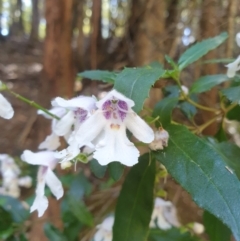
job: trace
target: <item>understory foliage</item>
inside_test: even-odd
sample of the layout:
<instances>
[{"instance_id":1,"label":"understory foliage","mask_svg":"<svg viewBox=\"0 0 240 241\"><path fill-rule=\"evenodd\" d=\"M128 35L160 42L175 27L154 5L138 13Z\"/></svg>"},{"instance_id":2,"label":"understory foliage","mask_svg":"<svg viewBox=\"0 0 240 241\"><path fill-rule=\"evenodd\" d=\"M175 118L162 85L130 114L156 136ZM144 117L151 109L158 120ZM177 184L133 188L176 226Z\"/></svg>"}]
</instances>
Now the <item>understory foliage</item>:
<instances>
[{"instance_id":1,"label":"understory foliage","mask_svg":"<svg viewBox=\"0 0 240 241\"><path fill-rule=\"evenodd\" d=\"M170 175L189 193L196 204L204 210L203 225L210 241L230 241L232 234L236 241L240 241L240 211L239 207L240 197L240 149L238 140L240 115L240 79L237 73L239 69L239 58L227 66L220 74L203 76L186 87L181 74L183 70L212 50L220 46L228 37L225 32L217 36L198 43L190 47L182 54L177 62L166 56L169 67L166 69L161 63L155 62L143 67L125 68L120 72L114 72L97 70L80 72L78 77L102 81L111 84L113 89L99 101L92 97L78 97L68 100L58 97L52 101L53 108L48 111L36 104L12 92L2 82L2 90L9 91L20 99L39 109L39 113L52 120L52 132L39 147L44 150L40 154L25 150L21 157L24 164L40 165L35 197L30 197L27 201L33 211L37 210L40 217L48 207L49 190L44 194L45 184L49 186L50 190L57 199L61 198L61 217L64 229L59 230L50 223L45 223L44 230L49 240L138 241L178 241L207 240L199 234L204 231L196 228L196 223L183 225L177 219L175 206L167 198L167 193L161 189L160 183ZM21 202L5 191L0 197L0 238L6 240L27 240L27 229L25 221L29 218L29 212ZM97 190L84 171L69 172L59 178L52 170L60 163L61 167L68 170L75 166L78 171L78 162L88 166L99 182ZM164 97L156 103L154 109L144 106L145 101L149 96L150 88L158 88L157 82L167 82L162 90ZM198 96L216 87L219 94L218 103L214 106L201 105ZM0 115L8 119L13 116L13 110L2 93L1 98L6 107ZM212 117L204 123L198 123L196 116L204 112L212 112ZM204 136L203 131L213 124L217 125L218 131L215 136ZM60 150L59 137L63 137L68 145L66 149ZM145 153L141 156L136 148L145 146ZM36 175L36 169L26 174Z\"/></svg>"}]
</instances>

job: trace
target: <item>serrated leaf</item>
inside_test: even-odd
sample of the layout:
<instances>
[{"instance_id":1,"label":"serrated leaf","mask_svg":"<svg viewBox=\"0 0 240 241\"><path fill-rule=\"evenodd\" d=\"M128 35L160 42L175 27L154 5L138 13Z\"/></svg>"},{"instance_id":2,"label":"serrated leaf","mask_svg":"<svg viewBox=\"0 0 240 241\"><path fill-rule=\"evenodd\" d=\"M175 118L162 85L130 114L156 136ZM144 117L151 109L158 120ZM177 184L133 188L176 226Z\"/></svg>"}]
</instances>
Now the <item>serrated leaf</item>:
<instances>
[{"instance_id":1,"label":"serrated leaf","mask_svg":"<svg viewBox=\"0 0 240 241\"><path fill-rule=\"evenodd\" d=\"M97 160L94 159L89 162L89 163L91 171L93 172L95 176L99 178L103 178L105 174L107 169L107 165L103 166L99 164Z\"/></svg>"},{"instance_id":2,"label":"serrated leaf","mask_svg":"<svg viewBox=\"0 0 240 241\"><path fill-rule=\"evenodd\" d=\"M212 141L207 143L211 146L211 148L220 153L225 162L225 167L230 173L231 171L235 173L239 179L240 181L240 159L239 161L240 153L240 148L236 145L232 143L228 142L221 142L219 143L215 141L211 140Z\"/></svg>"},{"instance_id":3,"label":"serrated leaf","mask_svg":"<svg viewBox=\"0 0 240 241\"><path fill-rule=\"evenodd\" d=\"M210 241L230 241L231 237L231 232L228 227L224 225L221 221L211 214L209 212L205 211L203 216L203 220L206 232L208 235L210 239Z\"/></svg>"},{"instance_id":4,"label":"serrated leaf","mask_svg":"<svg viewBox=\"0 0 240 241\"><path fill-rule=\"evenodd\" d=\"M117 162L113 162L109 164L108 167L109 173L112 178L116 181L118 181L121 177L123 175L124 169L124 165L120 164L122 163Z\"/></svg>"},{"instance_id":5,"label":"serrated leaf","mask_svg":"<svg viewBox=\"0 0 240 241\"><path fill-rule=\"evenodd\" d=\"M115 79L116 79L117 73L112 72L103 70L90 70L86 71L83 72L79 73L78 72L78 76L86 78L93 80L99 80L104 82L113 83L114 83Z\"/></svg>"},{"instance_id":6,"label":"serrated leaf","mask_svg":"<svg viewBox=\"0 0 240 241\"><path fill-rule=\"evenodd\" d=\"M30 214L29 215L29 210L26 210L26 209L19 200L9 196L0 195L0 207L3 207L7 212L11 213L12 217L14 221L14 222L19 223L23 222L28 218Z\"/></svg>"},{"instance_id":7,"label":"serrated leaf","mask_svg":"<svg viewBox=\"0 0 240 241\"><path fill-rule=\"evenodd\" d=\"M161 118L159 119L162 125L164 126L170 123L171 121L172 111L176 106L178 102L178 98L176 97L167 97L158 102L155 106L153 112L153 117L155 117L159 116Z\"/></svg>"},{"instance_id":8,"label":"serrated leaf","mask_svg":"<svg viewBox=\"0 0 240 241\"><path fill-rule=\"evenodd\" d=\"M240 241L240 211L239 207L240 193L240 187L238 177L228 171L225 167L226 165L222 156L219 152L217 152L207 144L205 140L194 135L183 126L177 126L171 125L165 128L169 133L170 137L168 147L161 152L155 152L157 159L164 165L165 165L170 174L189 192L193 199L198 205L219 218L229 227L230 227L237 241Z\"/></svg>"},{"instance_id":9,"label":"serrated leaf","mask_svg":"<svg viewBox=\"0 0 240 241\"><path fill-rule=\"evenodd\" d=\"M113 241L145 241L147 237L149 226L153 205L153 192L155 176L155 159L149 160L149 154L145 154L139 158L139 163L132 167L127 176L124 183L118 199L115 214L115 220L113 228Z\"/></svg>"},{"instance_id":10,"label":"serrated leaf","mask_svg":"<svg viewBox=\"0 0 240 241\"><path fill-rule=\"evenodd\" d=\"M227 39L228 35L226 32L224 32L219 35L215 37L204 40L195 44L186 50L181 56L178 62L179 68L181 70L182 70L189 65L196 61L202 57L210 51L216 48L220 45Z\"/></svg>"},{"instance_id":11,"label":"serrated leaf","mask_svg":"<svg viewBox=\"0 0 240 241\"><path fill-rule=\"evenodd\" d=\"M49 223L45 223L44 226L44 232L46 236L49 240L50 241L56 240L59 241L68 241L68 240L56 227Z\"/></svg>"},{"instance_id":12,"label":"serrated leaf","mask_svg":"<svg viewBox=\"0 0 240 241\"><path fill-rule=\"evenodd\" d=\"M236 87L232 87L227 89L224 89L221 91L223 95L227 97L227 99L228 99L233 102L238 102L239 105L240 103L240 86Z\"/></svg>"},{"instance_id":13,"label":"serrated leaf","mask_svg":"<svg viewBox=\"0 0 240 241\"><path fill-rule=\"evenodd\" d=\"M230 79L226 76L227 75L221 74L217 75L209 75L200 77L196 82L194 82L190 89L190 93L201 93L209 90L215 86L220 84Z\"/></svg>"},{"instance_id":14,"label":"serrated leaf","mask_svg":"<svg viewBox=\"0 0 240 241\"><path fill-rule=\"evenodd\" d=\"M69 206L69 209L78 220L79 221L83 224L90 226L93 226L93 218L91 214L88 210L83 201L82 200L78 200L76 199L72 196L68 196L67 198L67 202Z\"/></svg>"},{"instance_id":15,"label":"serrated leaf","mask_svg":"<svg viewBox=\"0 0 240 241\"><path fill-rule=\"evenodd\" d=\"M150 229L150 231L148 241L199 241L200 239L191 235L191 233L187 232L180 232L182 231L176 228L172 228L168 230L154 229Z\"/></svg>"},{"instance_id":16,"label":"serrated leaf","mask_svg":"<svg viewBox=\"0 0 240 241\"><path fill-rule=\"evenodd\" d=\"M123 94L127 97L131 99L135 102L135 106L133 107L134 111L138 112L143 109L143 104L145 100L149 95L149 92L151 87L164 73L164 71L162 67L161 68L157 68L152 66L144 66L146 67L138 68L125 68L122 72L118 74L114 85L114 88Z\"/></svg>"}]
</instances>

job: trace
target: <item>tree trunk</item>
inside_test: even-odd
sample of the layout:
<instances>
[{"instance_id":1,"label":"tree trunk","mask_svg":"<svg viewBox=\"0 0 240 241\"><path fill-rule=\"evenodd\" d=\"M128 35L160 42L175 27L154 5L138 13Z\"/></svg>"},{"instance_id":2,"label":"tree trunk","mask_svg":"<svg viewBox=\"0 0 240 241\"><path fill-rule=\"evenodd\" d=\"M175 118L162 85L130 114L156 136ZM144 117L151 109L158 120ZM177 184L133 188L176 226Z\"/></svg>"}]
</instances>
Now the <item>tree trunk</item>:
<instances>
[{"instance_id":1,"label":"tree trunk","mask_svg":"<svg viewBox=\"0 0 240 241\"><path fill-rule=\"evenodd\" d=\"M32 0L32 10L31 25L30 42L33 43L34 43L38 41L39 33L39 19L40 21L39 14L39 10L38 6L39 4L39 0Z\"/></svg>"},{"instance_id":2,"label":"tree trunk","mask_svg":"<svg viewBox=\"0 0 240 241\"><path fill-rule=\"evenodd\" d=\"M165 1L150 0L148 1L137 0L133 0L132 13L134 19L130 20L131 25L131 32L135 35L134 40L134 63L138 66L144 65L149 63L153 61L158 61L162 62L164 57L164 46L163 46L165 26L165 19L164 15L165 7Z\"/></svg>"},{"instance_id":3,"label":"tree trunk","mask_svg":"<svg viewBox=\"0 0 240 241\"><path fill-rule=\"evenodd\" d=\"M44 53L44 71L50 92L50 96L53 97L59 95L65 97L72 97L73 92L74 78L74 74L71 43L72 39L72 0L46 0L46 20L47 24L46 29L46 35Z\"/></svg>"},{"instance_id":4,"label":"tree trunk","mask_svg":"<svg viewBox=\"0 0 240 241\"><path fill-rule=\"evenodd\" d=\"M133 42L133 64L136 66L141 66L156 61L163 63L164 57L164 46L165 20L165 1L151 0L147 1L139 0L133 0L132 4L131 17L129 21L129 33L132 38ZM150 93L150 98L146 104L152 109L156 103L156 102L160 100L162 95L160 89L153 88Z\"/></svg>"},{"instance_id":5,"label":"tree trunk","mask_svg":"<svg viewBox=\"0 0 240 241\"><path fill-rule=\"evenodd\" d=\"M200 23L201 31L201 35L202 39L213 37L219 34L219 26L218 19L219 19L218 15L219 11L218 6L218 0L203 0L202 3L202 17ZM218 97L218 93L216 88L213 88L212 90L208 92L201 95L201 103L204 105L211 107L216 107ZM211 64L207 65L204 65L201 71L202 75L212 75L217 73L218 71L217 64ZM204 133L208 135L215 135L218 127L216 123L214 123L205 129ZM203 122L205 122L209 120L214 117L214 113L205 111L201 113ZM207 60L217 58L217 52L219 50L211 50L204 58L204 60Z\"/></svg>"}]
</instances>

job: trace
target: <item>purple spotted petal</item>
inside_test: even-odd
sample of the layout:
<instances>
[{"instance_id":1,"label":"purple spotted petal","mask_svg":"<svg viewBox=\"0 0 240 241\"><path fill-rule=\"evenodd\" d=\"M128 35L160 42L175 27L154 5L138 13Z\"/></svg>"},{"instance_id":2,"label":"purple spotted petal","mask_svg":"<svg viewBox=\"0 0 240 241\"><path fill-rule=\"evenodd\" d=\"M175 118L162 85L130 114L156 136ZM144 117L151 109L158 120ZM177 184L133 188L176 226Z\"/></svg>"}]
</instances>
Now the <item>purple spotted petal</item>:
<instances>
[{"instance_id":1,"label":"purple spotted petal","mask_svg":"<svg viewBox=\"0 0 240 241\"><path fill-rule=\"evenodd\" d=\"M121 100L119 100L117 104L118 104L118 112L119 116L123 122L123 120L124 120L127 114L128 108L128 106L126 102Z\"/></svg>"},{"instance_id":2,"label":"purple spotted petal","mask_svg":"<svg viewBox=\"0 0 240 241\"><path fill-rule=\"evenodd\" d=\"M110 119L111 118L112 108L112 104L110 100L106 100L108 101L104 102L102 106L103 114L106 119Z\"/></svg>"},{"instance_id":3,"label":"purple spotted petal","mask_svg":"<svg viewBox=\"0 0 240 241\"><path fill-rule=\"evenodd\" d=\"M81 123L86 120L88 112L86 110L79 108L78 109L74 111L75 116L77 120Z\"/></svg>"}]
</instances>

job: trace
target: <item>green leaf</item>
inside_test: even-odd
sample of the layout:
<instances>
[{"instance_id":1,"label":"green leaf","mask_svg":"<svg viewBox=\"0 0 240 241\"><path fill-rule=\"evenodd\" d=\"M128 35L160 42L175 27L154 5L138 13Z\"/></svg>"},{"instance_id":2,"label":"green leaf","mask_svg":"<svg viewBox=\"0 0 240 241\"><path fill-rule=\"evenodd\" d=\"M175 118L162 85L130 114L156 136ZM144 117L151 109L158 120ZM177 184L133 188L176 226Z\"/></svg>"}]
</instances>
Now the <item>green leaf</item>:
<instances>
[{"instance_id":1,"label":"green leaf","mask_svg":"<svg viewBox=\"0 0 240 241\"><path fill-rule=\"evenodd\" d=\"M182 101L179 105L179 107L187 118L190 119L192 119L197 112L197 111L196 107L189 103L185 101L183 103Z\"/></svg>"},{"instance_id":2,"label":"green leaf","mask_svg":"<svg viewBox=\"0 0 240 241\"><path fill-rule=\"evenodd\" d=\"M86 71L79 73L78 72L78 76L85 78L87 78L93 80L99 80L104 82L113 83L114 83L115 79L116 79L117 73L112 72L108 71L100 70L88 70L90 71Z\"/></svg>"},{"instance_id":3,"label":"green leaf","mask_svg":"<svg viewBox=\"0 0 240 241\"><path fill-rule=\"evenodd\" d=\"M187 232L182 232L178 229L176 228L172 228L168 230L154 229L150 229L149 237L148 241L199 241L200 239L191 235L191 233Z\"/></svg>"},{"instance_id":4,"label":"green leaf","mask_svg":"<svg viewBox=\"0 0 240 241\"><path fill-rule=\"evenodd\" d=\"M72 196L68 196L67 198L67 202L70 210L73 214L81 223L89 226L93 226L93 218L91 214L87 208L82 200L78 200L76 199Z\"/></svg>"},{"instance_id":5,"label":"green leaf","mask_svg":"<svg viewBox=\"0 0 240 241\"><path fill-rule=\"evenodd\" d=\"M235 106L232 110L230 110L227 114L227 119L232 120L236 120L240 121L240 105Z\"/></svg>"},{"instance_id":6,"label":"green leaf","mask_svg":"<svg viewBox=\"0 0 240 241\"><path fill-rule=\"evenodd\" d=\"M203 216L203 220L206 232L208 235L210 239L210 241L230 241L231 237L231 232L228 227L225 226L221 221L211 214L209 212L205 211Z\"/></svg>"},{"instance_id":7,"label":"green leaf","mask_svg":"<svg viewBox=\"0 0 240 241\"><path fill-rule=\"evenodd\" d=\"M196 61L202 57L210 51L216 48L220 45L227 39L228 35L226 32L224 32L219 35L215 37L204 40L195 44L186 50L181 56L178 62L179 68L181 70L182 70L189 65Z\"/></svg>"},{"instance_id":8,"label":"green leaf","mask_svg":"<svg viewBox=\"0 0 240 241\"><path fill-rule=\"evenodd\" d=\"M11 214L8 212L2 207L0 207L0 234L5 231L8 230L9 226L10 228L13 222Z\"/></svg>"},{"instance_id":9,"label":"green leaf","mask_svg":"<svg viewBox=\"0 0 240 241\"><path fill-rule=\"evenodd\" d=\"M207 144L205 140L194 135L183 126L177 126L171 125L165 128L169 133L170 137L168 147L161 152L155 152L157 159L166 167L169 172L181 185L184 188L189 192L193 199L198 205L216 216L223 221L226 225L230 227L237 241L240 241L240 211L239 207L240 193L240 187L238 178L227 170L222 154L218 151L214 150L211 146Z\"/></svg>"},{"instance_id":10,"label":"green leaf","mask_svg":"<svg viewBox=\"0 0 240 241\"><path fill-rule=\"evenodd\" d=\"M240 103L240 86L236 87L232 87L227 89L225 89L221 91L223 95L227 97L230 101L234 102L238 102L239 105Z\"/></svg>"},{"instance_id":11,"label":"green leaf","mask_svg":"<svg viewBox=\"0 0 240 241\"><path fill-rule=\"evenodd\" d=\"M144 66L146 67L138 68L125 68L122 72L118 74L114 85L114 88L123 94L127 97L131 99L135 102L134 111L138 112L143 109L143 104L145 100L149 95L149 92L151 87L164 73L164 71L162 67L161 68L157 68L152 66Z\"/></svg>"},{"instance_id":12,"label":"green leaf","mask_svg":"<svg viewBox=\"0 0 240 241\"><path fill-rule=\"evenodd\" d=\"M166 55L165 54L165 58L168 63L175 69L178 69L178 66L173 60L170 56Z\"/></svg>"},{"instance_id":13,"label":"green leaf","mask_svg":"<svg viewBox=\"0 0 240 241\"><path fill-rule=\"evenodd\" d=\"M113 162L109 164L108 167L109 172L111 177L116 181L118 181L121 177L123 175L124 169L124 165L120 164L122 163L117 162Z\"/></svg>"},{"instance_id":14,"label":"green leaf","mask_svg":"<svg viewBox=\"0 0 240 241\"><path fill-rule=\"evenodd\" d=\"M56 240L59 241L66 241L68 240L56 227L49 223L45 223L44 226L44 232L46 236L49 240L50 241Z\"/></svg>"},{"instance_id":15,"label":"green leaf","mask_svg":"<svg viewBox=\"0 0 240 241\"><path fill-rule=\"evenodd\" d=\"M239 179L240 181L240 159L239 161L240 153L240 148L236 145L232 143L228 142L221 142L219 143L215 141L211 140L212 141L207 143L211 146L211 148L220 153L225 162L225 168L230 171L232 170L237 176Z\"/></svg>"},{"instance_id":16,"label":"green leaf","mask_svg":"<svg viewBox=\"0 0 240 241\"><path fill-rule=\"evenodd\" d=\"M14 221L14 222L19 223L23 222L28 218L30 214L29 215L29 210L26 210L26 209L19 200L9 196L6 196L0 195L0 207L3 207L7 212L11 213L12 217Z\"/></svg>"},{"instance_id":17,"label":"green leaf","mask_svg":"<svg viewBox=\"0 0 240 241\"><path fill-rule=\"evenodd\" d=\"M176 106L178 102L178 98L176 97L167 97L158 102L154 108L153 113L153 117L161 116L160 117L160 121L163 126L164 126L168 124L171 122L172 111Z\"/></svg>"},{"instance_id":18,"label":"green leaf","mask_svg":"<svg viewBox=\"0 0 240 241\"><path fill-rule=\"evenodd\" d=\"M103 178L105 174L107 169L107 165L103 166L99 164L97 160L94 159L89 162L90 168L90 169L94 174L95 176L99 178Z\"/></svg>"},{"instance_id":19,"label":"green leaf","mask_svg":"<svg viewBox=\"0 0 240 241\"><path fill-rule=\"evenodd\" d=\"M120 195L118 199L115 214L115 222L113 228L113 241L145 241L147 237L149 226L153 205L153 192L155 176L155 164L156 166L155 159L149 160L149 154L145 154L139 158L139 163L132 167L127 176L121 190Z\"/></svg>"},{"instance_id":20,"label":"green leaf","mask_svg":"<svg viewBox=\"0 0 240 241\"><path fill-rule=\"evenodd\" d=\"M68 192L68 195L70 195L76 199L80 199L84 197L84 195L89 195L91 193L92 187L92 186L85 176L82 172L79 172L75 177L70 186L70 188Z\"/></svg>"},{"instance_id":21,"label":"green leaf","mask_svg":"<svg viewBox=\"0 0 240 241\"><path fill-rule=\"evenodd\" d=\"M209 90L215 86L224 82L230 79L226 76L227 75L221 74L217 75L211 75L203 76L200 78L195 82L193 84L190 89L190 93L201 93Z\"/></svg>"}]
</instances>

